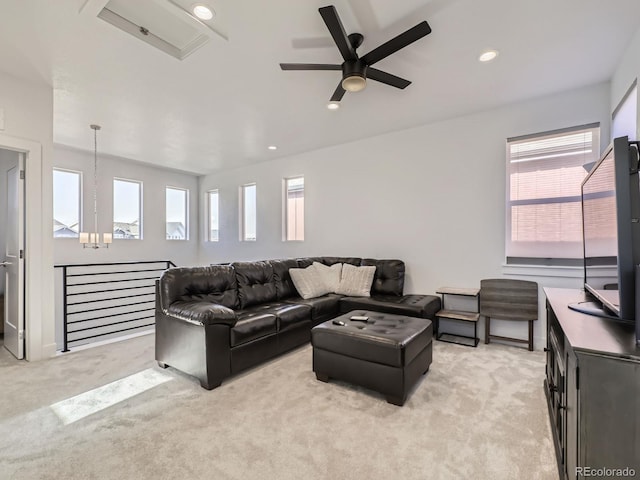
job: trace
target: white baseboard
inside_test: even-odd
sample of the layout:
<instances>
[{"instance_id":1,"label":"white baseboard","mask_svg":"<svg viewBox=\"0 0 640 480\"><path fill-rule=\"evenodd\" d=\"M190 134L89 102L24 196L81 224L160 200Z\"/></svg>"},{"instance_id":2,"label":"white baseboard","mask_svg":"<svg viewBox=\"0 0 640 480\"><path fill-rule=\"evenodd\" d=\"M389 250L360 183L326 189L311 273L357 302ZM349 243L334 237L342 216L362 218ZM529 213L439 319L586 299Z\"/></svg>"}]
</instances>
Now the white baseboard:
<instances>
[{"instance_id":1,"label":"white baseboard","mask_svg":"<svg viewBox=\"0 0 640 480\"><path fill-rule=\"evenodd\" d=\"M43 345L42 350L42 359L45 359L53 357L56 355L57 348L57 344L55 343L51 343L49 344Z\"/></svg>"}]
</instances>

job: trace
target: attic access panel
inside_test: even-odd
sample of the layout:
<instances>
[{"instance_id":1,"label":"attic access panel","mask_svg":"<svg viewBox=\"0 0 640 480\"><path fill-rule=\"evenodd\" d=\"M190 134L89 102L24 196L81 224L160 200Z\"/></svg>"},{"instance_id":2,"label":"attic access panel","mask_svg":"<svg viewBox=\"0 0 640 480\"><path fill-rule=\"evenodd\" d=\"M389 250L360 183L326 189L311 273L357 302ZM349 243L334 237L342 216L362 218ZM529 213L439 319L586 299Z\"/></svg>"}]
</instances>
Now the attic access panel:
<instances>
[{"instance_id":1,"label":"attic access panel","mask_svg":"<svg viewBox=\"0 0 640 480\"><path fill-rule=\"evenodd\" d=\"M178 59L182 60L209 41L213 36L226 40L223 28L213 26L215 22L220 20L215 18L207 23L202 22L173 0L87 0L81 11L84 14L94 15L103 20L154 47Z\"/></svg>"}]
</instances>

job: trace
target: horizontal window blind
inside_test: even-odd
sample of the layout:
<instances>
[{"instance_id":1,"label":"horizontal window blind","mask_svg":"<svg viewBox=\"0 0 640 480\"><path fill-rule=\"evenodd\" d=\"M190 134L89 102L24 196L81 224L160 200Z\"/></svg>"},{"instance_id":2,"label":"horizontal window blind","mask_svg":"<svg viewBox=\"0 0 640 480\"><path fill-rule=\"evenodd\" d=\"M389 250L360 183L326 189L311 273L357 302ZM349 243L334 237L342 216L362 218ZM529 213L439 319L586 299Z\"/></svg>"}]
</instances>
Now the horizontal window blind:
<instances>
[{"instance_id":1,"label":"horizontal window blind","mask_svg":"<svg viewBox=\"0 0 640 480\"><path fill-rule=\"evenodd\" d=\"M587 173L584 166L597 160L599 153L599 124L507 140L507 183L506 257L574 259L583 257L582 240L581 195L580 185Z\"/></svg>"}]
</instances>

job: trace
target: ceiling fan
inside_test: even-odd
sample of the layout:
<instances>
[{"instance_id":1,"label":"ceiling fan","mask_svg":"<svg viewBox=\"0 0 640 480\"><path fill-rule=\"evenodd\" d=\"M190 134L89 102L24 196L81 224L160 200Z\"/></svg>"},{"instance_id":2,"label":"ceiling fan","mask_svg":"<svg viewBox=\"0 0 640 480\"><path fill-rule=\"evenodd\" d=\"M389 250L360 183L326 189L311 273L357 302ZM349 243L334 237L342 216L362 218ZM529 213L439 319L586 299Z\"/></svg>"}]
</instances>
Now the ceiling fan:
<instances>
[{"instance_id":1,"label":"ceiling fan","mask_svg":"<svg viewBox=\"0 0 640 480\"><path fill-rule=\"evenodd\" d=\"M356 92L365 88L367 78L401 89L405 88L412 83L407 80L377 69L370 66L425 36L432 32L428 22L423 21L401 34L395 37L361 57L356 53L356 49L361 45L364 37L359 33L346 34L345 30L334 6L319 7L319 11L344 60L341 65L329 64L300 64L280 63L281 70L342 70L342 78L331 98L331 102L339 102L347 91Z\"/></svg>"}]
</instances>

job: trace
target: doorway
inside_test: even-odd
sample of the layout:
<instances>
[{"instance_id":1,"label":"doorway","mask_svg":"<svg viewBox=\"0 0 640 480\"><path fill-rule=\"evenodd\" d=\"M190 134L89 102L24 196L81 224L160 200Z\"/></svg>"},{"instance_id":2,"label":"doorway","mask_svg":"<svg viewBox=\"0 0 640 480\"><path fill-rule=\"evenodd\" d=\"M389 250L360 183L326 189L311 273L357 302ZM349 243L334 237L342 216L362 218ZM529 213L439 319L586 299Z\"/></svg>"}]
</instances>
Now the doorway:
<instances>
[{"instance_id":1,"label":"doorway","mask_svg":"<svg viewBox=\"0 0 640 480\"><path fill-rule=\"evenodd\" d=\"M2 187L0 197L0 315L0 334L3 346L18 359L23 359L25 354L24 297L25 288L24 257L24 154L14 151L0 148L0 183Z\"/></svg>"}]
</instances>

